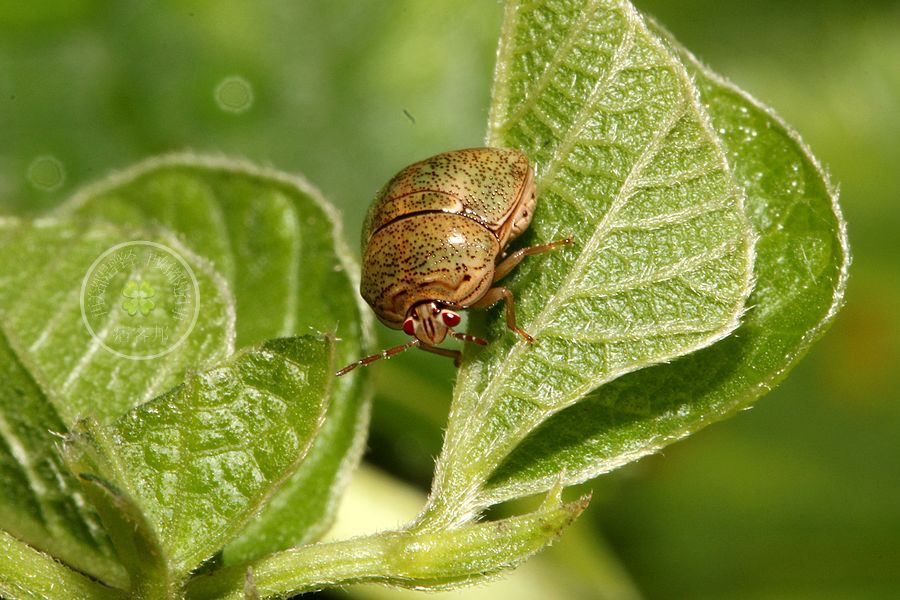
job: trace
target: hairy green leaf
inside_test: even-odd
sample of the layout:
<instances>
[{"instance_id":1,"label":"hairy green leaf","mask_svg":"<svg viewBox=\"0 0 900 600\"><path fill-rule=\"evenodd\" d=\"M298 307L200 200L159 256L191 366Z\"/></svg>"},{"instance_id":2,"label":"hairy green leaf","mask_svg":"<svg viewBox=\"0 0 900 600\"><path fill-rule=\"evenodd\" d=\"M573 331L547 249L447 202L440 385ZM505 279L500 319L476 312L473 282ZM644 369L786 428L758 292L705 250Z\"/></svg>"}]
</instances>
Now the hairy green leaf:
<instances>
[{"instance_id":1,"label":"hairy green leaf","mask_svg":"<svg viewBox=\"0 0 900 600\"><path fill-rule=\"evenodd\" d=\"M274 493L305 456L324 417L329 384L333 378L332 340L303 337L277 339L243 350L210 371L189 375L184 384L122 416L108 428L87 423L68 445L73 464L95 465L96 475L111 483L120 495L134 498L158 538L169 571L181 577L218 551ZM77 458L84 454L92 458L88 463Z\"/></svg>"},{"instance_id":2,"label":"hairy green leaf","mask_svg":"<svg viewBox=\"0 0 900 600\"><path fill-rule=\"evenodd\" d=\"M587 506L587 497L562 505L558 493L549 496L542 507L533 513L492 522L468 525L448 531L431 532L413 531L386 532L350 540L312 545L281 552L247 565L230 567L209 575L200 575L189 583L187 597L193 600L212 598L242 599L245 574L250 568L261 597L285 597L304 592L351 583L374 582L420 590L454 589L466 584L481 582L486 577L514 567L555 539Z\"/></svg>"},{"instance_id":3,"label":"hairy green leaf","mask_svg":"<svg viewBox=\"0 0 900 600\"><path fill-rule=\"evenodd\" d=\"M364 354L369 332L368 308L360 317L361 301L358 294L356 267L345 247L332 208L303 179L238 161L185 154L154 158L79 193L60 210L64 213L99 217L121 223L159 223L179 234L186 245L212 261L233 287L237 308L237 342L239 347L273 337L330 331L338 337L335 364L346 364ZM369 394L363 370L335 381L326 419L304 463L242 535L224 550L225 563L247 560L264 553L298 544L323 534L349 471L360 458L368 420Z\"/></svg>"},{"instance_id":4,"label":"hairy green leaf","mask_svg":"<svg viewBox=\"0 0 900 600\"><path fill-rule=\"evenodd\" d=\"M437 523L456 522L475 514L480 486L517 444L546 419L583 398L589 391L624 374L690 353L725 337L738 326L752 273L752 233L743 211L743 195L732 179L723 151L685 69L648 30L641 18L628 3L562 0L533 3L508 2L501 38L488 137L489 145L517 147L527 153L534 164L539 200L525 244L573 236L575 244L523 262L508 284L515 295L519 324L538 340L532 346L505 330L502 315L495 310L489 329L489 347L468 353L457 383L443 454L439 460L429 518Z\"/></svg>"},{"instance_id":5,"label":"hairy green leaf","mask_svg":"<svg viewBox=\"0 0 900 600\"><path fill-rule=\"evenodd\" d=\"M164 230L72 220L41 220L18 226L0 246L0 310L8 338L16 340L16 349L64 424L70 425L80 416L89 415L107 423L131 408L180 383L187 369L199 367L228 355L232 349L234 318L232 299L226 282L219 277L208 262L190 251ZM120 305L128 299L120 294L130 277L152 283L159 308L146 317L130 314ZM193 274L197 287L185 278L186 302L194 309L175 319L167 310L179 300L171 293L170 268L180 277L182 266L174 259L177 254ZM157 244L168 250L152 253L169 263L160 267L142 262L144 246L112 248L135 240ZM143 357L145 338L140 337L141 330L148 335L168 336L164 345L173 349L166 354L151 358ZM90 316L94 289L108 304L96 319ZM93 336L85 324L85 313L94 324ZM94 262L111 250L107 257L111 262ZM121 354L140 356L138 360Z\"/></svg>"},{"instance_id":6,"label":"hairy green leaf","mask_svg":"<svg viewBox=\"0 0 900 600\"><path fill-rule=\"evenodd\" d=\"M180 381L187 367L224 355L229 351L233 324L231 298L226 285L204 261L192 254L163 230L145 230L100 223L46 220L30 223L4 220L0 240L0 372L3 382L0 392L0 478L5 493L0 494L0 527L82 571L113 585L124 585L126 577L93 510L57 453L58 442L78 415L91 414L108 421L141 400ZM184 259L194 273L200 290L197 319L187 338L164 357L139 361L116 355L102 346L101 341L109 343L115 329L135 318L114 304L93 337L83 321L80 299L86 277L97 257L112 247L135 239L161 243ZM128 263L117 280L107 272L101 276L110 289L131 275L139 276L164 292L166 277L160 269L148 270L144 264ZM126 299L113 293L115 303Z\"/></svg>"},{"instance_id":7,"label":"hairy green leaf","mask_svg":"<svg viewBox=\"0 0 900 600\"><path fill-rule=\"evenodd\" d=\"M74 436L70 437L65 457L70 470L78 475L82 488L99 514L117 552L117 556L128 572L127 586L119 586L129 591L131 597L144 598L165 598L177 595L181 583L178 574L172 571L159 536L135 500L109 481L96 475L107 460L96 451L94 433L100 429L95 420L85 419L74 426ZM79 444L70 443L78 438Z\"/></svg>"},{"instance_id":8,"label":"hairy green leaf","mask_svg":"<svg viewBox=\"0 0 900 600\"><path fill-rule=\"evenodd\" d=\"M0 529L0 596L7 598L14 598L24 600L116 600L125 598L124 594L96 582L82 574L68 568L50 556L46 555L23 543Z\"/></svg>"},{"instance_id":9,"label":"hairy green leaf","mask_svg":"<svg viewBox=\"0 0 900 600\"><path fill-rule=\"evenodd\" d=\"M672 40L668 40L688 66L726 148L736 177L747 193L747 212L759 237L755 269L756 285L747 305L751 306L740 329L727 340L676 362L631 374L592 393L585 402L555 416L523 443L497 471L484 495L487 503L547 489L561 470L570 482L582 481L645 455L745 407L779 383L830 324L843 299L850 259L845 226L837 201L837 193L826 174L799 136L770 110L705 67Z\"/></svg>"},{"instance_id":10,"label":"hairy green leaf","mask_svg":"<svg viewBox=\"0 0 900 600\"><path fill-rule=\"evenodd\" d=\"M67 429L23 362L24 352L15 350L0 323L0 450L0 528L84 572L111 583L124 583L125 574L117 561L104 531L57 452L56 444Z\"/></svg>"}]
</instances>

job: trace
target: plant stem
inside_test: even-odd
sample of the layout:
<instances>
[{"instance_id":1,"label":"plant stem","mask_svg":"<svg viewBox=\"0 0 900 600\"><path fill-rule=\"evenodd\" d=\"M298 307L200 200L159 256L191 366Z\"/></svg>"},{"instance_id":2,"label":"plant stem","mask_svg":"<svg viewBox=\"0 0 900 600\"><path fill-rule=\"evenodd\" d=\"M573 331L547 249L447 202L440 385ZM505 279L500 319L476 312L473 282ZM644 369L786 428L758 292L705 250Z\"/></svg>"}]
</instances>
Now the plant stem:
<instances>
[{"instance_id":1,"label":"plant stem","mask_svg":"<svg viewBox=\"0 0 900 600\"><path fill-rule=\"evenodd\" d=\"M193 600L217 598L241 599L247 570L251 568L259 596L285 596L338 585L363 582L376 582L416 589L441 589L462 584L516 565L545 546L585 508L587 499L562 505L546 506L531 514L437 532L392 531L343 541L310 545L277 553L251 563L229 567L213 573L197 577L188 584L187 597Z\"/></svg>"}]
</instances>

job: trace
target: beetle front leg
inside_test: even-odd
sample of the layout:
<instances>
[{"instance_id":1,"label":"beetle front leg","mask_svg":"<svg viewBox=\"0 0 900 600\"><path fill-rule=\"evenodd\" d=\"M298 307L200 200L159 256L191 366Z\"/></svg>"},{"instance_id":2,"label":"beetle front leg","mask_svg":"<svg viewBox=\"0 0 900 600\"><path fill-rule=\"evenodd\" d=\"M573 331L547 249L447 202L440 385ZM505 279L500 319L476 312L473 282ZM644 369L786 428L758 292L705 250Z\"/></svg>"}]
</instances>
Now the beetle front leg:
<instances>
[{"instance_id":1,"label":"beetle front leg","mask_svg":"<svg viewBox=\"0 0 900 600\"><path fill-rule=\"evenodd\" d=\"M520 249L515 251L504 259L500 264L495 267L494 281L498 281L504 277L527 256L541 253L555 248L562 245L570 244L572 240L571 236L563 239L548 243Z\"/></svg>"},{"instance_id":2,"label":"beetle front leg","mask_svg":"<svg viewBox=\"0 0 900 600\"><path fill-rule=\"evenodd\" d=\"M533 337L516 325L514 298L510 290L504 287L496 287L488 290L486 294L477 302L471 305L470 308L487 308L492 306L502 299L506 301L506 321L508 328L517 333L528 343L532 343L535 341Z\"/></svg>"},{"instance_id":3,"label":"beetle front leg","mask_svg":"<svg viewBox=\"0 0 900 600\"><path fill-rule=\"evenodd\" d=\"M453 358L455 367L459 367L461 363L461 352L457 350L452 350L440 347L425 345L424 344L418 346L421 350L448 357Z\"/></svg>"},{"instance_id":4,"label":"beetle front leg","mask_svg":"<svg viewBox=\"0 0 900 600\"><path fill-rule=\"evenodd\" d=\"M403 344L389 348L378 353L365 357L346 366L334 374L339 378L360 366L364 366L381 359L387 359L414 346L418 346L422 343L417 339L413 339Z\"/></svg>"}]
</instances>

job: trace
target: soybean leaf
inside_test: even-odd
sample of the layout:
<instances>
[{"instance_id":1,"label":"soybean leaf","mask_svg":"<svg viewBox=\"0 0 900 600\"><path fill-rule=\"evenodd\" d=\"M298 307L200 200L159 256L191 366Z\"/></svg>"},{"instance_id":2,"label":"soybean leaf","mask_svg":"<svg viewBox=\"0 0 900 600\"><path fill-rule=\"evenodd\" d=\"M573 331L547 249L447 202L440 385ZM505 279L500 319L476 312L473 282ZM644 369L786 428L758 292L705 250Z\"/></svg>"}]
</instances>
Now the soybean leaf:
<instances>
[{"instance_id":1,"label":"soybean leaf","mask_svg":"<svg viewBox=\"0 0 900 600\"><path fill-rule=\"evenodd\" d=\"M418 590L437 590L454 589L467 584L482 582L485 578L516 566L553 541L587 507L588 497L562 504L558 488L537 511L494 522L470 524L447 531L393 531L337 542L316 544L280 552L250 564L230 567L192 579L187 589L187 597L193 600L217 598L243 599L243 584L248 565L252 570L258 591L262 597L286 597L308 591L352 583L375 582Z\"/></svg>"},{"instance_id":2,"label":"soybean leaf","mask_svg":"<svg viewBox=\"0 0 900 600\"><path fill-rule=\"evenodd\" d=\"M184 384L126 414L107 428L87 421L67 445L67 453L82 478L93 476L108 482L114 497L133 498L158 538L168 572L176 581L220 549L276 491L306 454L323 419L333 370L332 340L320 338L302 337L272 340L241 351L207 372L188 375Z\"/></svg>"},{"instance_id":3,"label":"soybean leaf","mask_svg":"<svg viewBox=\"0 0 900 600\"><path fill-rule=\"evenodd\" d=\"M99 522L56 450L56 446L66 427L23 361L24 353L16 349L0 323L0 451L0 528L37 549L51 554L62 561L101 580L121 585L126 581L125 575Z\"/></svg>"},{"instance_id":4,"label":"soybean leaf","mask_svg":"<svg viewBox=\"0 0 900 600\"><path fill-rule=\"evenodd\" d=\"M179 577L171 571L157 533L135 500L109 481L95 474L100 471L100 464L105 464L105 460L96 451L96 447L86 442L86 436L93 441L93 435L98 426L95 420L85 419L74 426L74 434L67 441L65 458L70 471L77 474L84 491L99 514L117 552L117 556L128 573L127 586L119 586L129 591L130 597L145 598L162 598L175 596L180 585Z\"/></svg>"},{"instance_id":5,"label":"soybean leaf","mask_svg":"<svg viewBox=\"0 0 900 600\"><path fill-rule=\"evenodd\" d=\"M185 243L215 264L232 285L237 305L237 344L241 346L280 336L326 331L337 334L336 364L346 364L364 354L370 331L367 309L361 318L356 269L342 239L333 210L310 185L301 179L238 161L183 154L151 159L78 194L59 210L66 214L91 215L119 222L159 223L179 234ZM328 415L304 463L241 536L224 549L225 563L250 559L263 553L301 543L321 535L328 525L348 473L360 458L368 420L369 396L365 373L361 370L334 383Z\"/></svg>"},{"instance_id":6,"label":"soybean leaf","mask_svg":"<svg viewBox=\"0 0 900 600\"><path fill-rule=\"evenodd\" d=\"M16 226L0 247L0 310L7 336L16 341L17 358L26 365L65 426L71 425L81 415L91 415L106 423L136 405L179 383L185 371L231 353L234 319L232 299L227 285L205 260L194 254L162 229L146 229L72 220L41 220ZM152 285L159 308L150 312L145 322L143 315L130 315L121 305L129 299L121 294L131 278ZM174 257L179 256L193 275L196 285L186 280L183 299L173 296L170 267L179 278L183 267ZM156 246L125 246L106 255L105 263L95 261L118 245L136 241L157 244L167 250L147 253L160 262L148 267L141 253ZM156 338L148 348L173 347L169 353L150 359L141 354L152 336ZM175 318L166 310L182 300L194 309ZM94 335L87 329L86 322L93 322ZM143 325L154 318L154 327ZM92 306L106 311L93 313ZM101 299L105 305L91 304Z\"/></svg>"},{"instance_id":7,"label":"soybean leaf","mask_svg":"<svg viewBox=\"0 0 900 600\"><path fill-rule=\"evenodd\" d=\"M70 569L53 558L27 545L0 529L0 595L6 598L52 600L69 600L73 598L87 598L93 600L116 600L126 598L121 592L108 588L86 576Z\"/></svg>"},{"instance_id":8,"label":"soybean leaf","mask_svg":"<svg viewBox=\"0 0 900 600\"><path fill-rule=\"evenodd\" d=\"M769 109L704 66L669 37L668 42L686 64L727 150L735 175L747 194L747 213L759 237L755 270L756 285L748 303L750 308L739 330L727 340L676 362L631 374L594 392L584 402L553 417L524 442L495 474L485 494L488 502L525 494L538 492L553 484L555 475L564 469L570 482L585 480L649 453L745 407L779 383L830 324L843 301L850 257L844 221L837 203L837 193L823 168L797 134Z\"/></svg>"},{"instance_id":9,"label":"soybean leaf","mask_svg":"<svg viewBox=\"0 0 900 600\"><path fill-rule=\"evenodd\" d=\"M622 375L693 352L727 336L738 324L752 280L752 233L744 215L742 191L735 185L722 149L684 67L660 44L628 2L551 0L534 3L508 2L501 36L487 143L521 148L534 163L539 201L524 245L573 235L574 245L525 261L510 280L520 325L538 339L533 346L504 330L503 317L496 309L487 329L490 346L469 353L458 377L444 448L438 465L429 518L438 523L466 519L479 509L475 500L481 484L523 438L552 415L582 399L591 390Z\"/></svg>"},{"instance_id":10,"label":"soybean leaf","mask_svg":"<svg viewBox=\"0 0 900 600\"><path fill-rule=\"evenodd\" d=\"M0 389L0 475L5 493L0 496L0 526L28 543L109 584L123 585L126 577L95 514L56 452L56 444L79 414L92 414L108 421L143 398L180 380L188 366L228 353L232 334L231 299L226 286L205 261L196 257L161 230L149 231L97 223L43 220L33 223L4 220L0 229L0 371L4 383ZM88 333L80 307L85 278L96 258L115 245L134 240L153 240L184 257L203 293L196 296L201 313L185 341L164 357L135 361L112 354L102 347L118 325L126 325L132 317L115 305L99 323L94 336ZM133 274L164 291L166 278L160 270L122 261L118 276L109 271L99 276L111 290ZM126 300L112 293L114 302ZM165 302L157 296L162 311Z\"/></svg>"}]
</instances>

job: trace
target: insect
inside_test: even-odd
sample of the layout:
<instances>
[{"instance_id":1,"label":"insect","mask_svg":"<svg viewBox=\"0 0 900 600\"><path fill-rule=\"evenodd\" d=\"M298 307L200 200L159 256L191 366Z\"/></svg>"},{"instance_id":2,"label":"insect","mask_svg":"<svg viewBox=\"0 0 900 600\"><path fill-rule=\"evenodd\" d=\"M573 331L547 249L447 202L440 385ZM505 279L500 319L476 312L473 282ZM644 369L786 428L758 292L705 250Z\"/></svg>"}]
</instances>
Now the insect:
<instances>
[{"instance_id":1,"label":"insect","mask_svg":"<svg viewBox=\"0 0 900 600\"><path fill-rule=\"evenodd\" d=\"M504 256L504 249L530 225L536 203L534 173L525 155L515 149L474 148L441 153L404 168L380 190L367 213L362 232L362 273L360 291L381 322L394 329L402 329L412 340L356 361L337 372L339 377L362 365L387 358L413 347L452 358L458 367L462 353L439 346L447 336L485 346L486 340L453 330L461 321L459 310L471 308L487 308L505 299L507 327L530 343L535 340L516 324L514 298L508 288L494 285L526 257L572 242L569 238L521 249Z\"/></svg>"}]
</instances>

